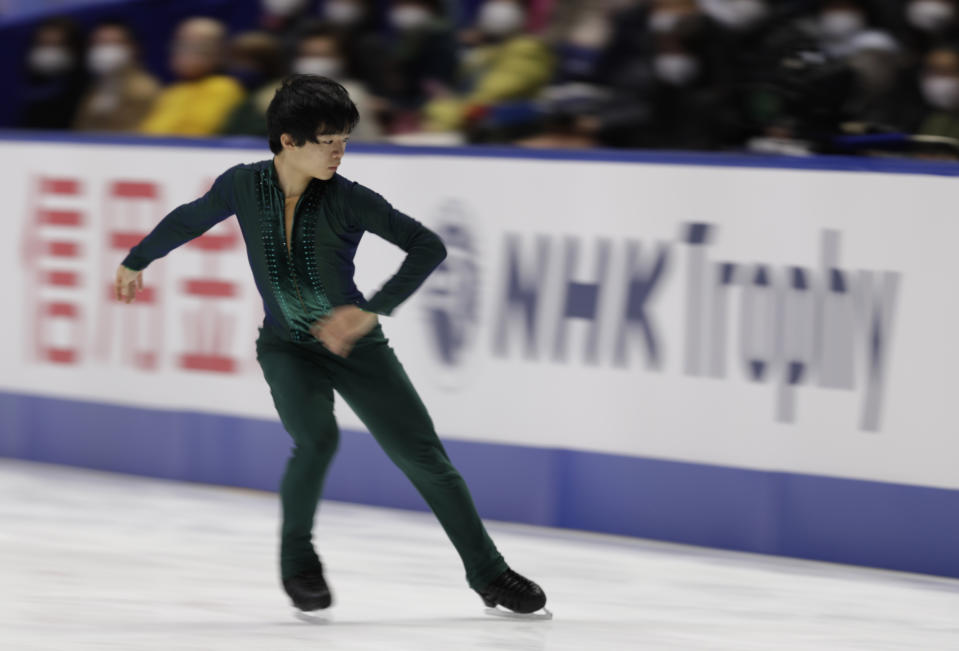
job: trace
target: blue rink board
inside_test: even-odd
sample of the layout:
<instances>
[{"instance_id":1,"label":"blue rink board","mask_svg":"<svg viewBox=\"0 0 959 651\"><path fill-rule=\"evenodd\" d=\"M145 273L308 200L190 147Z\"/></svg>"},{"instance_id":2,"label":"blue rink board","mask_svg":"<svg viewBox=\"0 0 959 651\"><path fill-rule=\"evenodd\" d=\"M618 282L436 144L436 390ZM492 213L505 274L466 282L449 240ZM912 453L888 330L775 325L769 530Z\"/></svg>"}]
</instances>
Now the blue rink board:
<instances>
[{"instance_id":1,"label":"blue rink board","mask_svg":"<svg viewBox=\"0 0 959 651\"><path fill-rule=\"evenodd\" d=\"M769 472L577 451L446 440L447 450L469 485L484 518L588 530L730 549L959 577L959 491L780 472ZM280 422L192 412L156 410L0 392L0 456L63 464L156 477L275 491L291 444ZM426 504L365 432L345 431L326 487L326 498L425 511Z\"/></svg>"}]
</instances>

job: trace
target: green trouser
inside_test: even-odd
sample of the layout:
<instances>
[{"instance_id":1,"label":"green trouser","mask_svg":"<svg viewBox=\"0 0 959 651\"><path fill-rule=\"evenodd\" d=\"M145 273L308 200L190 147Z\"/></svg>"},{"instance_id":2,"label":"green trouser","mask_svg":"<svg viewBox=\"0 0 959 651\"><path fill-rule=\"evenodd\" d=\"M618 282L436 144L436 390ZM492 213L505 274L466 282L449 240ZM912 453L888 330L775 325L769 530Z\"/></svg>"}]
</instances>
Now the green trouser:
<instances>
[{"instance_id":1,"label":"green trouser","mask_svg":"<svg viewBox=\"0 0 959 651\"><path fill-rule=\"evenodd\" d=\"M380 324L358 341L346 359L330 353L317 341L299 343L283 340L263 326L256 342L257 356L281 421L295 443L280 488L283 518L280 551L280 568L283 579L320 565L312 544L312 529L327 470L338 445L339 431L333 414L334 389L349 404L393 462L405 473L435 514L463 561L469 586L481 590L508 567L481 522L465 482L450 461L434 429L432 420L384 335Z\"/></svg>"}]
</instances>

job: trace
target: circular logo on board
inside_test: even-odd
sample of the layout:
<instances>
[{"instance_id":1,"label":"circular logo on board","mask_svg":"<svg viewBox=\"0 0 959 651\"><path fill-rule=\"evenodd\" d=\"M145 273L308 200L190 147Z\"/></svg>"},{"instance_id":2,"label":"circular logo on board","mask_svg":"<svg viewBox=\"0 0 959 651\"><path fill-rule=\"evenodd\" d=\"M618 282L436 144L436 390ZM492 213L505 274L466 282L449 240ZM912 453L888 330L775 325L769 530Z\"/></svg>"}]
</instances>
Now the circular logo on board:
<instances>
[{"instance_id":1,"label":"circular logo on board","mask_svg":"<svg viewBox=\"0 0 959 651\"><path fill-rule=\"evenodd\" d=\"M443 241L447 250L447 258L433 273L423 290L422 307L427 325L429 344L439 383L446 388L459 388L465 379L464 371L471 361L480 315L480 275L477 239L471 225L471 217L465 205L460 200L449 200L439 208L440 217L433 221L435 231Z\"/></svg>"}]
</instances>

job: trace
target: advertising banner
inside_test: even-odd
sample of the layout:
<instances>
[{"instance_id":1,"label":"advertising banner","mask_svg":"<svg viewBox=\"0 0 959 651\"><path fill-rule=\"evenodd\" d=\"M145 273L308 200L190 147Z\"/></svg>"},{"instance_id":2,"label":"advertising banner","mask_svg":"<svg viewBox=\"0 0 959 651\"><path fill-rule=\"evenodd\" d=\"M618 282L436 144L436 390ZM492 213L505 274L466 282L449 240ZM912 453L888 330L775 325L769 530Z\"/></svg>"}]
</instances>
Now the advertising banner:
<instances>
[{"instance_id":1,"label":"advertising banner","mask_svg":"<svg viewBox=\"0 0 959 651\"><path fill-rule=\"evenodd\" d=\"M442 437L450 439L596 452L707 464L959 489L959 415L950 406L959 360L959 304L955 178L920 175L436 155L348 151L340 173L383 194L394 206L435 230L445 241L449 257L414 297L383 321L384 330L427 405ZM0 298L6 310L0 342L0 390L137 406L276 419L269 393L256 362L253 343L264 314L234 217L145 269L146 291L130 306L112 299L114 271L126 253L171 209L202 194L226 167L271 156L264 150L48 143L0 141L6 214ZM357 254L358 286L368 296L397 270L404 252L368 233ZM361 427L341 400L336 411L342 426Z\"/></svg>"}]
</instances>

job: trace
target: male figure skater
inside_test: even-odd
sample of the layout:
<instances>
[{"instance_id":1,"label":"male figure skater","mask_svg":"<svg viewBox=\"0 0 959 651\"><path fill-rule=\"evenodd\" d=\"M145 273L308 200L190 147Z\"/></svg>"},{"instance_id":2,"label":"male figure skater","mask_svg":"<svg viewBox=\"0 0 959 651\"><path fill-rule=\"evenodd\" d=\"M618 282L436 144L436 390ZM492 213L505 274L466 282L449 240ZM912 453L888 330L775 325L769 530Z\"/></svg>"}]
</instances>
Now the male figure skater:
<instances>
[{"instance_id":1,"label":"male figure skater","mask_svg":"<svg viewBox=\"0 0 959 651\"><path fill-rule=\"evenodd\" d=\"M235 213L242 231L254 279L264 303L265 317L256 342L257 356L282 423L295 442L280 486L282 514L280 569L283 586L297 609L311 611L329 607L333 600L312 542L312 527L326 472L339 440L333 412L334 389L348 402L392 460L403 471L429 504L461 557L469 584L489 607L501 606L517 613L531 613L545 606L546 596L538 585L510 569L486 532L463 479L451 463L435 432L429 415L383 333L377 315L388 315L415 291L447 255L438 236L369 189L337 174L350 133L358 121L357 110L344 88L328 78L296 74L285 81L268 107L267 122L272 160L236 165L219 176L205 195L172 211L126 256L116 274L116 299L130 303L143 285L143 268ZM368 301L353 284L354 255L364 230L376 234L407 251L401 267Z\"/></svg>"}]
</instances>

